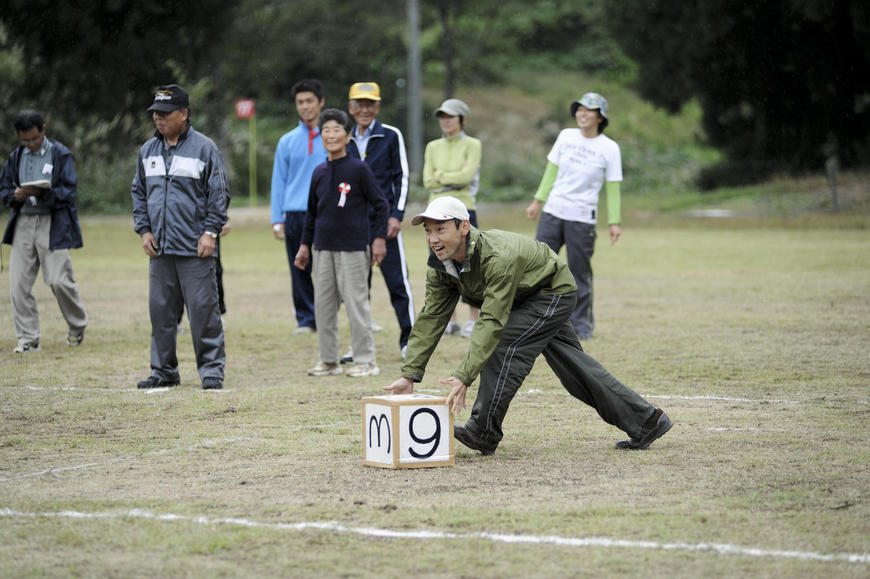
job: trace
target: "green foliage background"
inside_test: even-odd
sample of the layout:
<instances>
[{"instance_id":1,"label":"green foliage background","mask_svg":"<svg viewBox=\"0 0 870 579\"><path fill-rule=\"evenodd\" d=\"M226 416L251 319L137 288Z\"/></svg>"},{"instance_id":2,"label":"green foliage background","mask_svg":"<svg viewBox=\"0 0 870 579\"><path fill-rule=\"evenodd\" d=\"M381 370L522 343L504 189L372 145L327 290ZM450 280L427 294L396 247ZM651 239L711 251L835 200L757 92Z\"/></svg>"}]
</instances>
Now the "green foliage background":
<instances>
[{"instance_id":1,"label":"green foliage background","mask_svg":"<svg viewBox=\"0 0 870 579\"><path fill-rule=\"evenodd\" d=\"M825 160L836 155L844 166L862 166L870 156L870 15L862 3L852 0L801 0L756 4L727 0L710 3L670 4L654 0L608 3L604 0L481 1L425 0L419 2L426 140L439 136L429 113L444 97L457 96L473 105L468 131L483 139L482 199L527 199L539 180L546 153L559 129L572 123L565 110L568 103L590 89L604 93L615 118L609 132L623 147L627 196L636 191L670 194L695 187L700 174L706 187L761 178L775 171L820 173ZM274 143L297 123L289 88L301 78L320 78L326 86L327 106L345 107L347 86L362 79L380 83L384 98L381 119L402 129L407 129L407 0L323 0L315 4L291 0L194 1L181 4L146 5L126 0L81 0L58 7L47 0L10 0L0 15L0 103L0 152L4 155L17 144L10 117L22 107L47 111L51 135L70 146L77 158L83 211L127 211L136 150L153 130L145 110L154 86L176 81L191 90L193 123L220 145L228 159L235 201L248 195L247 123L233 118L232 102L240 97L257 98L259 201L267 200ZM806 35L826 39L828 52L821 53Z\"/></svg>"}]
</instances>

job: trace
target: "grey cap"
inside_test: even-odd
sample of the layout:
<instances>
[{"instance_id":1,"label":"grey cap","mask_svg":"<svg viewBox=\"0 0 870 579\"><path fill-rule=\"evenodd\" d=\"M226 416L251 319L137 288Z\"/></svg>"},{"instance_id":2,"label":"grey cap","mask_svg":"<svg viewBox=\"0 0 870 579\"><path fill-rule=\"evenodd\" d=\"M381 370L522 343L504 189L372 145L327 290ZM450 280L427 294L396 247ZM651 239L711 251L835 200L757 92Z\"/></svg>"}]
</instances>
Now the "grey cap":
<instances>
[{"instance_id":1,"label":"grey cap","mask_svg":"<svg viewBox=\"0 0 870 579\"><path fill-rule=\"evenodd\" d=\"M603 118L608 119L608 104L605 98L598 93L588 92L579 99L575 101L571 104L571 117L575 116L577 110L581 105L591 110L598 109Z\"/></svg>"},{"instance_id":2,"label":"grey cap","mask_svg":"<svg viewBox=\"0 0 870 579\"><path fill-rule=\"evenodd\" d=\"M436 116L441 113L451 116L461 116L467 118L469 115L469 107L462 101L458 99L448 99L443 102L439 108L434 111Z\"/></svg>"}]
</instances>

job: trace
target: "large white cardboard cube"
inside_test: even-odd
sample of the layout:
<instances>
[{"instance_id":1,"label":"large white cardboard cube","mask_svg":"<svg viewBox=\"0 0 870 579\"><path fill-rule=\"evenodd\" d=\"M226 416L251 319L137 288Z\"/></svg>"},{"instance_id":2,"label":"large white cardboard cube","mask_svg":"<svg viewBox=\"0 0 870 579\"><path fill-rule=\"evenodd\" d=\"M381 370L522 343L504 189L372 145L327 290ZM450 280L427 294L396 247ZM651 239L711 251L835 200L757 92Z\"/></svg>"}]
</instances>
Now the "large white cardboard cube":
<instances>
[{"instance_id":1,"label":"large white cardboard cube","mask_svg":"<svg viewBox=\"0 0 870 579\"><path fill-rule=\"evenodd\" d=\"M388 468L416 468L454 465L453 416L445 402L447 398L418 394L373 396L363 398L363 425L364 465Z\"/></svg>"}]
</instances>

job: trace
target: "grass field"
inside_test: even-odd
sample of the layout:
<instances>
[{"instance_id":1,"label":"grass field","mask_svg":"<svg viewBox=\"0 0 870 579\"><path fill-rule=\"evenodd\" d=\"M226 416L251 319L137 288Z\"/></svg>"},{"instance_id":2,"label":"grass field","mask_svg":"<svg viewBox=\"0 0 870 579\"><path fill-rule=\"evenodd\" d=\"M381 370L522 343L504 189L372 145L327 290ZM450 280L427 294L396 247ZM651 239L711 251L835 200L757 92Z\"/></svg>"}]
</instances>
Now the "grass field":
<instances>
[{"instance_id":1,"label":"grass field","mask_svg":"<svg viewBox=\"0 0 870 579\"><path fill-rule=\"evenodd\" d=\"M739 221L626 220L623 240L611 248L602 235L595 255L597 336L583 346L617 376L669 413L676 426L647 452L625 453L612 449L621 434L565 392L540 360L507 414L504 440L494 456L482 457L457 444L455 467L393 471L362 466L360 401L397 377L400 363L395 322L380 278L373 289L374 316L386 330L376 335L380 378L309 378L304 373L317 359L316 337L293 337L288 268L282 245L272 239L265 212L235 209L232 233L224 240L228 375L223 392L199 389L188 332L180 335L181 387L151 392L138 391L134 383L148 375L147 262L128 218L84 219L86 248L73 253L76 275L91 318L86 340L78 350L64 346L65 328L49 290L38 280L44 351L13 357L15 341L4 272L0 300L0 574L7 577L304 576L537 577L870 577L870 231L836 226L836 217L806 227ZM436 378L448 376L468 343L457 336L443 339L420 390L445 395ZM534 233L519 204L482 208L481 225ZM425 247L419 230L407 226L405 232L417 308L422 305ZM350 333L342 319L343 348Z\"/></svg>"}]
</instances>

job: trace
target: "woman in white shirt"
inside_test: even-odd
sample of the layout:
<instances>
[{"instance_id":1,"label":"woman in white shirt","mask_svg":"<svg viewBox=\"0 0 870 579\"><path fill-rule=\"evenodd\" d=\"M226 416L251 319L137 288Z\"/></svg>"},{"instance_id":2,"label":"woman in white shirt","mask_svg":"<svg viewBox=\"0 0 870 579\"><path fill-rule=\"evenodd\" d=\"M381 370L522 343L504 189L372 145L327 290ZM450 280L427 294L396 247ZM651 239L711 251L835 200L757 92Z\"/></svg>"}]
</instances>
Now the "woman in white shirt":
<instances>
[{"instance_id":1,"label":"woman in white shirt","mask_svg":"<svg viewBox=\"0 0 870 579\"><path fill-rule=\"evenodd\" d=\"M602 133L609 123L607 101L599 94L589 92L572 103L570 110L579 127L562 130L547 157L547 167L533 201L526 210L529 220L541 215L535 239L546 243L557 253L565 246L569 265L578 288L576 309L571 317L572 324L580 339L590 338L594 329L593 302L593 278L591 263L596 236L599 193L603 186L607 194L608 221L611 244L615 243L621 235L620 200L620 184L622 180L622 171L620 149L616 142Z\"/></svg>"}]
</instances>

